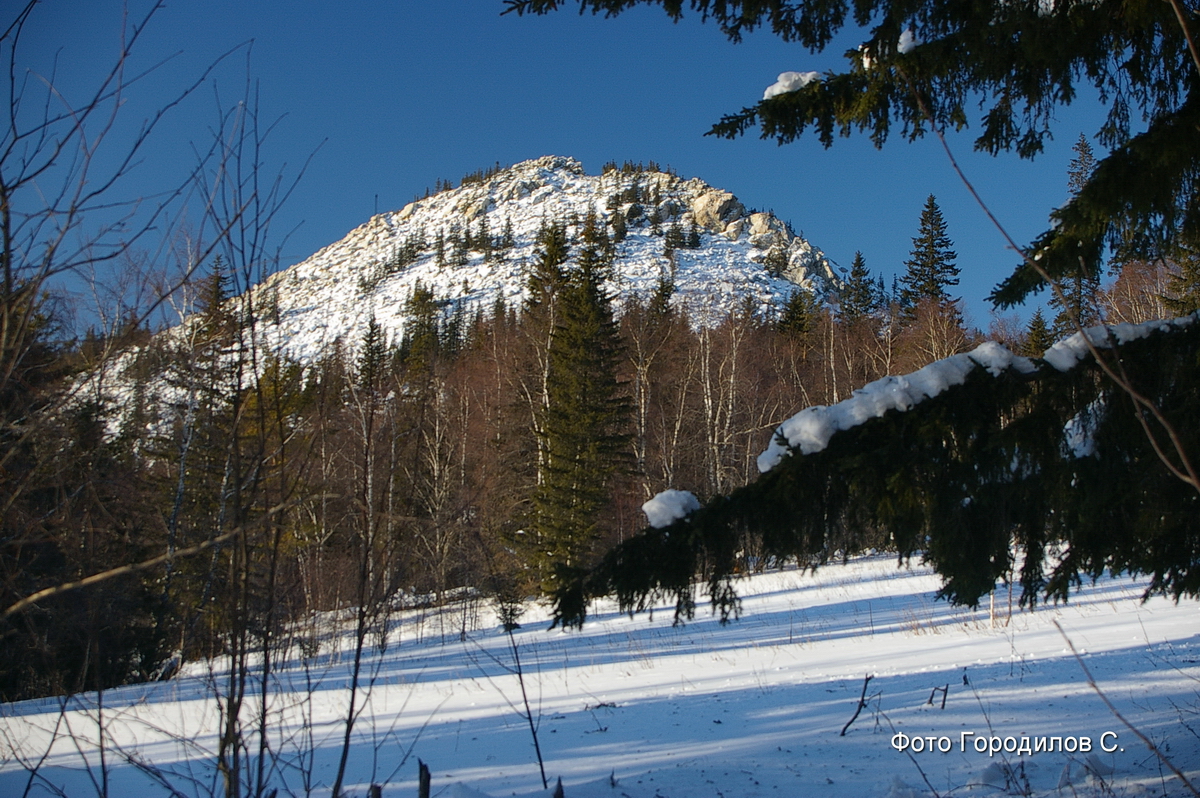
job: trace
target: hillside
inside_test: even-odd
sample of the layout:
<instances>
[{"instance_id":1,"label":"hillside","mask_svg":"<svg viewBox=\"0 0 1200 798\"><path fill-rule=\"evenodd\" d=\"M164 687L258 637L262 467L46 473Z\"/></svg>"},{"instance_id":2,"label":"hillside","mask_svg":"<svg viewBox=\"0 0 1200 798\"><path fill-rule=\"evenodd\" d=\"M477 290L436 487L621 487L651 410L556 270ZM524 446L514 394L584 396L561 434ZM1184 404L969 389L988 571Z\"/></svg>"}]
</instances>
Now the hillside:
<instances>
[{"instance_id":1,"label":"hillside","mask_svg":"<svg viewBox=\"0 0 1200 798\"><path fill-rule=\"evenodd\" d=\"M649 296L662 276L672 277L676 290L674 302L687 308L695 322L708 325L747 303L758 311L779 307L801 284L823 296L836 282L834 271L825 255L771 214L749 211L730 192L662 171L616 169L599 176L587 175L578 160L551 156L524 162L411 203L399 211L380 214L297 265L269 277L255 292L260 307L269 309L263 331L267 345L278 344L299 360L308 361L339 337L353 349L373 316L393 340L403 331L405 303L418 285L430 290L449 312L491 307L501 297L511 308L520 304L541 225L558 222L577 225L591 211L609 223L618 212L626 219L627 236L615 246L614 278L609 287L618 307L632 295ZM697 246L677 248L668 259L663 244L672 224L688 232L695 224Z\"/></svg>"},{"instance_id":2,"label":"hillside","mask_svg":"<svg viewBox=\"0 0 1200 798\"><path fill-rule=\"evenodd\" d=\"M891 556L873 556L804 573L791 568L739 579L744 615L726 626L706 615L687 625L672 626L670 608L630 620L602 601L582 633L546 633L544 609L530 604L515 635L549 781L562 777L567 798L748 798L767 796L820 796L824 798L913 798L938 795L1179 796L1189 793L1097 697L1055 624L1059 624L1113 704L1195 781L1200 775L1196 605L1157 598L1141 602L1145 581L1106 579L1084 588L1070 603L1010 614L1001 587L994 617L934 600L940 580L926 567L898 568ZM434 796L544 796L508 640L487 605L471 598L443 608L408 609L393 615L386 652L373 645L363 670L368 700L353 737L347 796L365 796L372 782L383 785L383 796L416 796L417 757L432 767ZM169 683L123 687L104 694L109 790L123 795L201 795L213 781L218 719L212 688L224 684L226 662L194 663ZM320 649L293 647L273 679L269 718L272 783L282 795L328 794L348 707L351 627L329 613L293 629L298 638L314 632ZM96 694L73 695L62 715L57 698L6 705L0 723L0 794L20 795L34 763L41 766L34 782L51 794L86 795L101 777L95 738ZM979 753L974 738L1071 739L1071 750ZM895 733L951 739L952 751L900 752L891 746ZM842 737L838 734L853 714L868 673L867 705ZM1092 740L1090 753L1077 750L1082 736Z\"/></svg>"}]
</instances>

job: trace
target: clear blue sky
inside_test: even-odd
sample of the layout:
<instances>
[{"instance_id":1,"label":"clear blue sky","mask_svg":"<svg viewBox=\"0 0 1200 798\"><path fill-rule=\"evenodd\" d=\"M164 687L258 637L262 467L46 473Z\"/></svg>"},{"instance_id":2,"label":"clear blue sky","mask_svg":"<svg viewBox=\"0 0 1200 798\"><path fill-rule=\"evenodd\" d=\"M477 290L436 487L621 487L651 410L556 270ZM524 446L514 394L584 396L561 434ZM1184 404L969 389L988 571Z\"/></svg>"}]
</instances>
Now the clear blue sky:
<instances>
[{"instance_id":1,"label":"clear blue sky","mask_svg":"<svg viewBox=\"0 0 1200 798\"><path fill-rule=\"evenodd\" d=\"M820 56L760 31L736 46L695 17L673 25L659 8L639 8L613 20L565 11L545 17L501 16L502 0L283 2L264 0L174 0L154 17L134 61L141 68L177 54L135 88L125 111L126 122L141 122L171 91L191 81L220 53L252 39L248 69L259 87L263 116L282 119L268 143L265 169L291 174L315 151L309 168L275 230L292 230L281 266L297 262L367 220L375 209L398 209L442 178L456 181L474 169L551 154L575 156L594 174L607 160L654 160L733 192L749 207L773 210L845 268L860 249L872 271L887 278L902 270L927 195L937 195L959 254L963 295L972 322L986 329L990 307L983 298L1018 262L956 177L935 138L909 143L897 136L878 151L863 137L840 139L827 151L812 137L784 147L751 136L731 141L702 135L721 115L755 103L779 72L842 68L845 52L863 38L851 32ZM1049 211L1066 199L1066 170L1077 135L1098 128L1097 110L1092 105L1063 111L1050 150L1032 162L971 153L972 133L950 137L956 154L983 196L1021 244L1045 228ZM121 28L121 5L113 0L44 0L30 22L22 64L48 73L51 55L58 54L58 86L73 99L94 82L96 66L112 62ZM241 51L215 69L210 84L173 112L125 190L146 191L190 165L189 142L203 146L216 119L214 92L235 100L244 87L247 60ZM131 0L130 18L141 16L148 3Z\"/></svg>"}]
</instances>

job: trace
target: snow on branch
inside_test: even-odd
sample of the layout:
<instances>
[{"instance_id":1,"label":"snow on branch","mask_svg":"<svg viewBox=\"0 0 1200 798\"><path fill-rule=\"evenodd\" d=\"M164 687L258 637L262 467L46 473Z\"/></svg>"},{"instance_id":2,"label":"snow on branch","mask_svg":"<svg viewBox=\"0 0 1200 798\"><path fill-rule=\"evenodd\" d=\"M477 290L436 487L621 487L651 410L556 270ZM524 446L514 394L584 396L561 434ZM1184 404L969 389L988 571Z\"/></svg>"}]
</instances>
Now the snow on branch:
<instances>
[{"instance_id":1,"label":"snow on branch","mask_svg":"<svg viewBox=\"0 0 1200 798\"><path fill-rule=\"evenodd\" d=\"M776 81L764 91L763 100L771 99L777 96L799 90L816 80L820 80L820 74L814 71L802 72L789 71L779 74Z\"/></svg>"},{"instance_id":2,"label":"snow on branch","mask_svg":"<svg viewBox=\"0 0 1200 798\"><path fill-rule=\"evenodd\" d=\"M687 491L669 489L659 493L643 504L642 509L647 517L649 526L656 529L664 528L679 520L684 518L701 507L700 502L695 495Z\"/></svg>"},{"instance_id":3,"label":"snow on branch","mask_svg":"<svg viewBox=\"0 0 1200 798\"><path fill-rule=\"evenodd\" d=\"M950 387L963 384L974 369L983 368L996 377L1010 368L1027 375L1036 372L1038 367L1032 360L1016 355L996 342L986 342L970 352L958 354L932 363L908 375L885 377L856 390L850 398L831 406L817 406L806 408L779 426L769 447L759 455L757 462L760 473L768 472L793 450L805 455L823 451L836 432L852 429L871 419L881 417L890 410L907 411L923 401L937 396ZM1057 371L1069 371L1087 356L1089 351L1084 335L1098 348L1106 348L1189 325L1196 320L1196 314L1173 320L1157 320L1136 324L1100 325L1070 336L1058 342L1044 353L1042 360Z\"/></svg>"},{"instance_id":4,"label":"snow on branch","mask_svg":"<svg viewBox=\"0 0 1200 798\"><path fill-rule=\"evenodd\" d=\"M1171 320L1154 320L1136 324L1125 323L1110 325L1101 325L1088 328L1081 333L1078 332L1056 343L1044 353L1043 360L1058 371L1069 371L1089 354L1088 340L1097 348L1109 348L1113 342L1120 345L1148 336L1156 332L1167 332L1173 329L1190 325L1196 318L1196 313L1188 316Z\"/></svg>"},{"instance_id":5,"label":"snow on branch","mask_svg":"<svg viewBox=\"0 0 1200 798\"><path fill-rule=\"evenodd\" d=\"M1032 373L1037 368L1029 359L1015 355L997 342L986 342L971 352L958 354L932 363L908 375L884 377L856 390L850 398L831 406L817 406L806 408L780 425L770 445L757 459L759 472L767 473L793 449L803 454L811 454L825 449L834 433L854 428L871 419L881 417L890 410L907 411L924 400L938 396L949 387L963 384L971 371L983 367L995 376L1012 367L1023 373Z\"/></svg>"}]
</instances>

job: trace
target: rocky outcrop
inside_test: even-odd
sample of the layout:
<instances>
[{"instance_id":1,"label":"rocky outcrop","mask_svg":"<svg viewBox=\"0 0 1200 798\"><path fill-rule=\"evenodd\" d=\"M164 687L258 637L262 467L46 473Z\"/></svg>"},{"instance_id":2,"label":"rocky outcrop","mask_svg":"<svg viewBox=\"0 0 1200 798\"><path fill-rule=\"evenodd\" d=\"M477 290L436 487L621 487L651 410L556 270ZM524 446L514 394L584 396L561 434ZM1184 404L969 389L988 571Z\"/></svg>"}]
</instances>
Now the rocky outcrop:
<instances>
[{"instance_id":1,"label":"rocky outcrop","mask_svg":"<svg viewBox=\"0 0 1200 798\"><path fill-rule=\"evenodd\" d=\"M724 233L729 224L741 220L745 213L745 208L732 193L717 189L710 189L694 199L691 204L693 218L698 226L717 233Z\"/></svg>"}]
</instances>

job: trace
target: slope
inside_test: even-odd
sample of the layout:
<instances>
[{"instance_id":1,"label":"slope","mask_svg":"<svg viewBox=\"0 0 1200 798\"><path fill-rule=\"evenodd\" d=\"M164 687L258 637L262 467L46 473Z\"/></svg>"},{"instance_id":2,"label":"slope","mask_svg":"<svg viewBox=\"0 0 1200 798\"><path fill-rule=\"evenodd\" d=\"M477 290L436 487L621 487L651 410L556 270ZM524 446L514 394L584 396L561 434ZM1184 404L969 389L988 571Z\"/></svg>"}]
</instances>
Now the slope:
<instances>
[{"instance_id":1,"label":"slope","mask_svg":"<svg viewBox=\"0 0 1200 798\"><path fill-rule=\"evenodd\" d=\"M278 345L303 363L315 358L337 338L355 347L373 316L392 340L403 334L405 303L418 285L433 292L448 313L460 306L467 311L490 307L501 297L511 308L521 302L540 226L558 221L577 226L590 211L609 222L619 213L626 222L627 236L616 244L615 277L609 287L619 306L632 294L649 296L662 276L673 278L677 302L690 310L696 323L709 324L747 303L758 311L780 306L801 284L823 295L837 280L826 256L769 213L750 212L733 195L696 179L685 180L667 171L612 169L599 176L586 175L579 161L551 155L507 168L414 202L399 211L379 215L301 263L270 277L254 290L259 308L268 308L262 333L268 346ZM699 240L665 255L664 241L672 225L689 232L694 224Z\"/></svg>"},{"instance_id":2,"label":"slope","mask_svg":"<svg viewBox=\"0 0 1200 798\"><path fill-rule=\"evenodd\" d=\"M525 626L514 633L551 784L560 775L571 797L696 798L815 795L825 798L902 798L931 795L1177 796L1187 792L1090 689L1056 624L1063 628L1114 705L1195 781L1200 775L1200 668L1194 604L1139 599L1145 582L1104 579L1081 590L1070 604L1010 613L1000 587L994 617L934 600L940 580L926 567L899 568L889 556L870 556L806 573L790 567L739 579L743 618L724 626L711 617L673 627L667 607L650 619L629 619L601 601L582 633L546 633L544 609L528 605ZM487 607L467 598L443 608L413 608L396 614L386 651L373 653L369 699L353 744L350 795L366 795L371 782L383 785L383 795L416 795L417 757L431 765L436 796L543 795L514 667L513 648ZM113 794L202 795L211 783L218 719L212 687L221 683L223 663L196 664L170 682L111 690L103 699L108 785ZM279 795L323 794L337 759L350 665L342 657L350 632L333 616L323 617L320 651L295 649L277 676L281 689L267 711ZM5 706L0 724L0 793L19 795L36 765L39 789L85 795L101 770L96 738L99 700L91 695ZM949 752L894 748L897 734L933 739ZM1030 753L988 752L992 738L1030 741ZM838 733L854 713L868 673L867 705L842 737Z\"/></svg>"}]
</instances>

